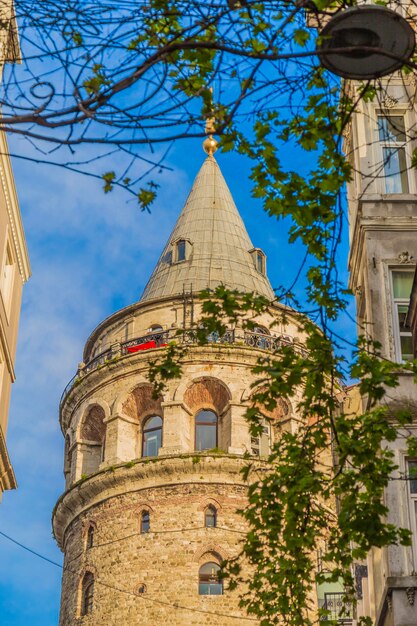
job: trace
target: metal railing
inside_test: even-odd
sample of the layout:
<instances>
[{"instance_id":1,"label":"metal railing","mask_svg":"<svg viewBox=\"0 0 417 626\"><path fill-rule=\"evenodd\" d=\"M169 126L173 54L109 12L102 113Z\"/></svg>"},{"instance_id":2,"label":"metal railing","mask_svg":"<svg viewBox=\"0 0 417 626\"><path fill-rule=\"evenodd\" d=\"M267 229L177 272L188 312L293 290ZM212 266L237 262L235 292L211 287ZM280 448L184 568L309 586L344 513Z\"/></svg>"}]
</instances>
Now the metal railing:
<instances>
[{"instance_id":1,"label":"metal railing","mask_svg":"<svg viewBox=\"0 0 417 626\"><path fill-rule=\"evenodd\" d=\"M351 626L353 621L353 607L352 603L344 602L345 595L342 591L338 593L325 593L323 608L330 612L328 615L322 617L321 621L337 620L340 625Z\"/></svg>"},{"instance_id":2,"label":"metal railing","mask_svg":"<svg viewBox=\"0 0 417 626\"><path fill-rule=\"evenodd\" d=\"M149 333L120 343L116 343L110 348L97 355L87 363L82 365L64 388L60 401L60 409L69 392L73 387L78 385L86 374L101 367L122 356L129 356L141 351L160 348L167 345L171 340L183 344L191 345L199 343L199 332L193 329L178 330L172 329L164 331ZM267 351L276 351L285 346L293 345L300 354L307 354L301 345L295 344L293 338L288 335L272 335L238 329L236 330L228 330L222 335L216 332L210 333L207 337L207 344L234 344L243 345Z\"/></svg>"}]
</instances>

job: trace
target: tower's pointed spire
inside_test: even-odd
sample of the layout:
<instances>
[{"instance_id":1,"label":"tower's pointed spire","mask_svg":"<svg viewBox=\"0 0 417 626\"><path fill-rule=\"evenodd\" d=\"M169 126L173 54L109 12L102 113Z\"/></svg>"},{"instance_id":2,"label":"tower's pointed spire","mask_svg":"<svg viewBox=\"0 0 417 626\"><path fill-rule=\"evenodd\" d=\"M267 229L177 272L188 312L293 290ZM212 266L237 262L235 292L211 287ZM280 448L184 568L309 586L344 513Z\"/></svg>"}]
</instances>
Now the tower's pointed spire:
<instances>
[{"instance_id":1,"label":"tower's pointed spire","mask_svg":"<svg viewBox=\"0 0 417 626\"><path fill-rule=\"evenodd\" d=\"M195 293L207 288L213 289L222 283L228 288L246 292L255 292L270 299L275 297L268 279L265 274L265 264L262 252L254 248L218 165L212 154L212 147L195 180L191 191L160 258L142 295L141 301L145 301L178 295L191 290Z\"/></svg>"}]
</instances>

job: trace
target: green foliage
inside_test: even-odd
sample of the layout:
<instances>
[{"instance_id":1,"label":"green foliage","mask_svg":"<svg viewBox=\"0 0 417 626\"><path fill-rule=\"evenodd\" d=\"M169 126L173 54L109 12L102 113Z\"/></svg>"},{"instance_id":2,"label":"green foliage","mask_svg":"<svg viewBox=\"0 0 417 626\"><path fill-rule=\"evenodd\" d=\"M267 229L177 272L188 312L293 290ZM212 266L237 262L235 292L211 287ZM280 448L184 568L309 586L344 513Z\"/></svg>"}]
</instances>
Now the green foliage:
<instances>
[{"instance_id":1,"label":"green foliage","mask_svg":"<svg viewBox=\"0 0 417 626\"><path fill-rule=\"evenodd\" d=\"M139 206L142 211L146 211L150 212L150 207L156 198L156 189L160 186L152 181L147 182L147 188L145 187L140 189L138 195L138 200Z\"/></svg>"},{"instance_id":2,"label":"green foliage","mask_svg":"<svg viewBox=\"0 0 417 626\"><path fill-rule=\"evenodd\" d=\"M89 95L95 94L95 95L99 94L100 90L104 87L110 84L110 80L106 76L104 72L104 67L100 64L94 64L92 67L93 75L88 78L84 80L83 85L84 88ZM78 42L82 41L81 34L77 38ZM80 43L76 44L80 46Z\"/></svg>"},{"instance_id":3,"label":"green foliage","mask_svg":"<svg viewBox=\"0 0 417 626\"><path fill-rule=\"evenodd\" d=\"M102 177L105 182L104 186L103 188L105 193L108 193L113 190L113 184L116 177L116 175L114 171L110 171L102 175Z\"/></svg>"},{"instance_id":4,"label":"green foliage","mask_svg":"<svg viewBox=\"0 0 417 626\"><path fill-rule=\"evenodd\" d=\"M398 426L407 426L412 416L403 408L395 409L380 404L388 390L398 385L398 365L383 359L377 343L361 338L348 374L360 379L359 390L367 399L367 411L358 414L346 411L340 400L340 380L345 362L334 353L331 340L323 330L304 316L298 315L299 332L304 338L301 347L294 344L285 345L260 358L254 368L256 390L246 414L252 436L262 432L261 420L276 408L278 399L293 399L299 390L303 392L296 408L300 422L296 432L281 432L273 447L266 472L257 473L258 462L249 457L242 476L248 483L248 505L241 513L248 525L249 531L244 540L241 555L224 564L224 575L232 589L244 583L247 590L241 597L241 605L263 625L312 626L315 621L309 609L310 596L317 582L342 581L345 589L345 603L355 602L354 581L351 574L353 562L365 558L371 548L395 544L410 545L410 532L387 522L387 508L384 503L384 491L396 469L393 452L385 445L399 437ZM195 344L204 344L211 332L223 333L229 328L252 328L257 315L266 311L273 304L252 294L240 294L220 286L212 292L206 291L200 294L203 312L195 337ZM149 378L160 385L180 375L184 349L178 344L167 347L165 357L152 364ZM408 436L409 454L417 453L416 438ZM317 572L316 552L320 547L323 572ZM360 623L369 626L369 620L363 618ZM248 562L252 568L248 577Z\"/></svg>"}]
</instances>

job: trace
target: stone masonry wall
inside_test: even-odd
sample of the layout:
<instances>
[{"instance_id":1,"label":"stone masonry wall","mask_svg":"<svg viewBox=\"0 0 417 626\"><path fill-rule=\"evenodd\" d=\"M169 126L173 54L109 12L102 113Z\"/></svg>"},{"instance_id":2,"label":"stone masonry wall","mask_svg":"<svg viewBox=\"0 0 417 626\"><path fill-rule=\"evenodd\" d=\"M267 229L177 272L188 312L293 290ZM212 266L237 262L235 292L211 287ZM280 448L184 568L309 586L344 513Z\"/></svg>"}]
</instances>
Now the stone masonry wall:
<instances>
[{"instance_id":1,"label":"stone masonry wall","mask_svg":"<svg viewBox=\"0 0 417 626\"><path fill-rule=\"evenodd\" d=\"M161 460L160 486L140 488L150 482L136 477L122 486L130 488L130 492L115 496L104 487L98 503L86 508L71 521L65 532L65 570L63 579L60 626L122 626L132 625L154 626L168 624L172 626L200 625L207 623L228 626L259 623L253 618L248 618L238 605L240 591L228 591L226 582L223 596L200 596L198 592L198 573L201 565L210 561L216 562L237 555L244 532L244 523L236 509L244 508L246 501L246 486L239 483L238 464L235 477L223 471L221 459L218 459L218 469L215 474L205 472L204 461L193 460L182 475L180 469L175 476L170 473L166 475L167 484L163 484L164 469ZM82 577L89 570L95 575L94 605L92 615L80 617L80 590ZM204 510L210 504L214 505L218 512L216 528L204 528ZM150 511L150 533L140 534L140 517L143 510ZM94 525L94 547L86 548L87 532L90 525ZM118 469L114 473L114 489L117 489L118 473ZM139 593L138 589L143 583L146 587L145 593ZM96 480L96 489L100 488L100 476ZM82 487L88 490L88 479ZM121 470L123 475L129 470Z\"/></svg>"}]
</instances>

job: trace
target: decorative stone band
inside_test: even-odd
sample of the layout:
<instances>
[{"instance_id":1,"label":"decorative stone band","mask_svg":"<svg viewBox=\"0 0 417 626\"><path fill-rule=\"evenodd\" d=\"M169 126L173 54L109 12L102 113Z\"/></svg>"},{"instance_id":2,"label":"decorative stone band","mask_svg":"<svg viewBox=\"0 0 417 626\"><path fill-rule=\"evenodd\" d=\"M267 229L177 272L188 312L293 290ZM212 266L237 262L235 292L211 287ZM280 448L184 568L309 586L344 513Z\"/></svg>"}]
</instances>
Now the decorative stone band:
<instances>
[{"instance_id":1,"label":"decorative stone band","mask_svg":"<svg viewBox=\"0 0 417 626\"><path fill-rule=\"evenodd\" d=\"M243 481L241 471L249 461L241 457L228 454L198 453L149 459L141 459L106 468L77 482L59 498L53 513L53 532L58 543L62 548L65 538L65 532L74 519L84 512L110 498L120 496L133 491L156 489L170 485L191 484L200 485L204 483L240 486L246 490L248 484ZM257 467L256 474L259 478L259 470L269 471L267 461L250 459L251 464Z\"/></svg>"},{"instance_id":2,"label":"decorative stone band","mask_svg":"<svg viewBox=\"0 0 417 626\"><path fill-rule=\"evenodd\" d=\"M151 333L120 343L114 344L108 349L96 356L86 364L80 364L77 372L66 385L60 400L60 411L67 396L73 387L77 386L86 374L122 357L127 357L142 352L167 346L171 342L176 342L180 344L195 345L199 343L197 331L192 329L182 330L173 330ZM208 344L218 344L223 345L228 344L243 345L266 351L277 352L285 346L293 345L297 352L303 355L307 354L306 350L289 335L272 335L238 329L236 330L229 330L222 336L215 332L211 333L207 338Z\"/></svg>"}]
</instances>

